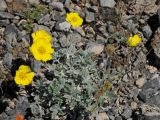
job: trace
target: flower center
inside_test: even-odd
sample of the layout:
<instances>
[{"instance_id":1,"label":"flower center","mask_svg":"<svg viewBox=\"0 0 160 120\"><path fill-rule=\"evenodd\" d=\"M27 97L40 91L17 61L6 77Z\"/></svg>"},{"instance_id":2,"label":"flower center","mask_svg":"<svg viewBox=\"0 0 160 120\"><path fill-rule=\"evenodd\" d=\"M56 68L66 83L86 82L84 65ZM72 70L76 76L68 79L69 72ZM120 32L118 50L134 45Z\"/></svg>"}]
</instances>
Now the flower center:
<instances>
[{"instance_id":1,"label":"flower center","mask_svg":"<svg viewBox=\"0 0 160 120\"><path fill-rule=\"evenodd\" d=\"M75 22L77 22L77 17L72 17L72 21Z\"/></svg>"},{"instance_id":2,"label":"flower center","mask_svg":"<svg viewBox=\"0 0 160 120\"><path fill-rule=\"evenodd\" d=\"M46 53L46 49L42 46L41 45L38 49L38 52L41 54L45 54Z\"/></svg>"},{"instance_id":3,"label":"flower center","mask_svg":"<svg viewBox=\"0 0 160 120\"><path fill-rule=\"evenodd\" d=\"M21 73L19 76L20 79L23 80L26 78L26 74L25 73Z\"/></svg>"}]
</instances>

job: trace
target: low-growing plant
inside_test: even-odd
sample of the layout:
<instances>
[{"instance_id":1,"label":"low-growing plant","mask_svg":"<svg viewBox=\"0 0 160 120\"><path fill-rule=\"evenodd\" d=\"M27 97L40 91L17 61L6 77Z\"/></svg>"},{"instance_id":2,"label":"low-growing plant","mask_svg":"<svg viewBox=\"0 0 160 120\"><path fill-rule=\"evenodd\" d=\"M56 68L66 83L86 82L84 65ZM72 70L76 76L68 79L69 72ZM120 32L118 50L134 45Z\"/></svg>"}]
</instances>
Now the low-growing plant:
<instances>
[{"instance_id":1,"label":"low-growing plant","mask_svg":"<svg viewBox=\"0 0 160 120\"><path fill-rule=\"evenodd\" d=\"M53 80L47 80L41 79L37 80L33 83L34 89L32 95L34 99L34 100L31 104L31 110L33 115L40 118L54 120L56 116L62 116L64 117L70 115L70 113L76 110L83 116L81 119L85 118L87 114L84 113L95 115L98 113L99 108L103 105L103 101L105 100L105 96L110 92L108 91L112 88L112 84L108 81L107 82L108 75L106 74L104 69L100 69L97 65L97 61L92 53L88 53L87 51L78 50L73 46L75 45L71 45L69 48L65 48L61 49L55 53L53 58L53 63L51 64L46 64L45 66L48 70L50 72L53 74Z\"/></svg>"},{"instance_id":2,"label":"low-growing plant","mask_svg":"<svg viewBox=\"0 0 160 120\"><path fill-rule=\"evenodd\" d=\"M35 6L34 6L30 8L25 9L22 13L22 17L27 21L22 22L20 25L20 29L24 29L30 32L30 30L31 32L34 26L34 21L38 21L42 16L42 15L48 11L48 8L44 5L40 5L42 4Z\"/></svg>"},{"instance_id":3,"label":"low-growing plant","mask_svg":"<svg viewBox=\"0 0 160 120\"><path fill-rule=\"evenodd\" d=\"M27 9L23 11L23 17L28 20L32 20L30 21L35 20L39 20L43 13L44 13L48 10L47 9L45 5L38 5L36 6L35 6L31 8L27 8Z\"/></svg>"}]
</instances>

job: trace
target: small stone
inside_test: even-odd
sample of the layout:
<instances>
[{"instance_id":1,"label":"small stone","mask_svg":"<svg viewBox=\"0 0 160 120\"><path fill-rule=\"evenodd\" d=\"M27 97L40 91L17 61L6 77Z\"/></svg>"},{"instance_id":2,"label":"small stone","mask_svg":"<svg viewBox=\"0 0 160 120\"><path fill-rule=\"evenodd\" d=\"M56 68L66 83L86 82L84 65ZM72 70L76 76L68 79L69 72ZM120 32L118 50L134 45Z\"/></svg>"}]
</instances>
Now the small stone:
<instances>
[{"instance_id":1,"label":"small stone","mask_svg":"<svg viewBox=\"0 0 160 120\"><path fill-rule=\"evenodd\" d=\"M13 109L15 107L15 103L11 101L8 102L10 103L8 103L10 108Z\"/></svg>"},{"instance_id":2,"label":"small stone","mask_svg":"<svg viewBox=\"0 0 160 120\"><path fill-rule=\"evenodd\" d=\"M131 101L131 108L132 110L136 110L137 108L137 103L133 101L132 103Z\"/></svg>"},{"instance_id":3,"label":"small stone","mask_svg":"<svg viewBox=\"0 0 160 120\"><path fill-rule=\"evenodd\" d=\"M39 72L40 72L41 67L42 63L39 61L34 60L34 68L33 66L34 71L38 73Z\"/></svg>"},{"instance_id":4,"label":"small stone","mask_svg":"<svg viewBox=\"0 0 160 120\"><path fill-rule=\"evenodd\" d=\"M30 4L35 5L39 5L40 1L38 0L28 0Z\"/></svg>"},{"instance_id":5,"label":"small stone","mask_svg":"<svg viewBox=\"0 0 160 120\"><path fill-rule=\"evenodd\" d=\"M117 120L122 120L122 117L120 116L118 116L114 119Z\"/></svg>"},{"instance_id":6,"label":"small stone","mask_svg":"<svg viewBox=\"0 0 160 120\"><path fill-rule=\"evenodd\" d=\"M9 68L13 67L12 66L12 60L14 59L12 54L8 53L6 53L3 59L3 64L5 65Z\"/></svg>"},{"instance_id":7,"label":"small stone","mask_svg":"<svg viewBox=\"0 0 160 120\"><path fill-rule=\"evenodd\" d=\"M160 107L160 95L158 94L159 95L155 95L148 100L147 103L156 105L156 106ZM158 91L157 90L157 92L158 92Z\"/></svg>"},{"instance_id":8,"label":"small stone","mask_svg":"<svg viewBox=\"0 0 160 120\"><path fill-rule=\"evenodd\" d=\"M12 14L7 12L2 12L1 10L0 14L0 18L6 19L4 18L9 19L13 19L14 18L14 14L13 16Z\"/></svg>"},{"instance_id":9,"label":"small stone","mask_svg":"<svg viewBox=\"0 0 160 120\"><path fill-rule=\"evenodd\" d=\"M106 7L113 8L115 6L116 2L113 0L100 0L100 4L102 7Z\"/></svg>"},{"instance_id":10,"label":"small stone","mask_svg":"<svg viewBox=\"0 0 160 120\"><path fill-rule=\"evenodd\" d=\"M0 20L0 26L6 26L11 22L7 19L3 19L5 20Z\"/></svg>"},{"instance_id":11,"label":"small stone","mask_svg":"<svg viewBox=\"0 0 160 120\"><path fill-rule=\"evenodd\" d=\"M70 43L76 44L80 42L81 42L82 38L80 34L76 33L72 33L67 36L67 41L70 41Z\"/></svg>"},{"instance_id":12,"label":"small stone","mask_svg":"<svg viewBox=\"0 0 160 120\"><path fill-rule=\"evenodd\" d=\"M86 20L87 22L91 22L95 21L95 16L94 12L91 12L87 10L86 13Z\"/></svg>"},{"instance_id":13,"label":"small stone","mask_svg":"<svg viewBox=\"0 0 160 120\"><path fill-rule=\"evenodd\" d=\"M98 114L98 120L109 120L109 119L108 115L104 112L102 112Z\"/></svg>"},{"instance_id":14,"label":"small stone","mask_svg":"<svg viewBox=\"0 0 160 120\"><path fill-rule=\"evenodd\" d=\"M7 7L7 5L5 1L4 0L0 0L0 11L5 11Z\"/></svg>"},{"instance_id":15,"label":"small stone","mask_svg":"<svg viewBox=\"0 0 160 120\"><path fill-rule=\"evenodd\" d=\"M126 119L130 118L132 114L132 110L130 108L126 108L123 112L122 115L124 119Z\"/></svg>"},{"instance_id":16,"label":"small stone","mask_svg":"<svg viewBox=\"0 0 160 120\"><path fill-rule=\"evenodd\" d=\"M97 55L99 55L104 49L104 45L95 43L91 43L87 45L87 50L86 48L87 51L95 53Z\"/></svg>"},{"instance_id":17,"label":"small stone","mask_svg":"<svg viewBox=\"0 0 160 120\"><path fill-rule=\"evenodd\" d=\"M143 78L139 78L141 79L136 80L136 85L140 88L144 85L145 81L145 79Z\"/></svg>"},{"instance_id":18,"label":"small stone","mask_svg":"<svg viewBox=\"0 0 160 120\"><path fill-rule=\"evenodd\" d=\"M53 9L61 11L63 11L64 6L63 5L61 2L54 2L54 1L50 4L53 8Z\"/></svg>"},{"instance_id":19,"label":"small stone","mask_svg":"<svg viewBox=\"0 0 160 120\"><path fill-rule=\"evenodd\" d=\"M75 27L77 28L72 28L80 34L80 35L85 36L85 33L83 29L81 28L83 27Z\"/></svg>"},{"instance_id":20,"label":"small stone","mask_svg":"<svg viewBox=\"0 0 160 120\"><path fill-rule=\"evenodd\" d=\"M126 76L125 74L122 80L122 81L127 82L129 81L127 73Z\"/></svg>"},{"instance_id":21,"label":"small stone","mask_svg":"<svg viewBox=\"0 0 160 120\"><path fill-rule=\"evenodd\" d=\"M152 31L149 25L145 25L147 26L142 27L142 32L143 30L144 35L147 39L151 39L150 38L152 34Z\"/></svg>"},{"instance_id":22,"label":"small stone","mask_svg":"<svg viewBox=\"0 0 160 120\"><path fill-rule=\"evenodd\" d=\"M69 45L69 41L65 35L63 35L59 40L60 43L62 47L67 47Z\"/></svg>"},{"instance_id":23,"label":"small stone","mask_svg":"<svg viewBox=\"0 0 160 120\"><path fill-rule=\"evenodd\" d=\"M71 27L70 23L69 23L65 21L66 22L60 22L62 23L57 22L56 24L56 28L55 26L56 30L63 31L69 31Z\"/></svg>"},{"instance_id":24,"label":"small stone","mask_svg":"<svg viewBox=\"0 0 160 120\"><path fill-rule=\"evenodd\" d=\"M42 0L42 1L47 3L51 3L52 0Z\"/></svg>"},{"instance_id":25,"label":"small stone","mask_svg":"<svg viewBox=\"0 0 160 120\"><path fill-rule=\"evenodd\" d=\"M19 32L17 27L14 25L7 25L5 31L5 33L6 35L11 34L15 34L16 38L17 37Z\"/></svg>"}]
</instances>

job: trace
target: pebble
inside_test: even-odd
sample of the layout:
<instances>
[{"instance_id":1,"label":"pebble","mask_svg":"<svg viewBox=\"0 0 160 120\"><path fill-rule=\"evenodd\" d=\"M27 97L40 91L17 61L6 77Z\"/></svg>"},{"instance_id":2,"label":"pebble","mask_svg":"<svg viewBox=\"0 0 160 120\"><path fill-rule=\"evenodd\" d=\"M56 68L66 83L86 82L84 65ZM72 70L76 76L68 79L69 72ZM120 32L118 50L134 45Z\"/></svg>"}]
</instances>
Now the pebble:
<instances>
[{"instance_id":1,"label":"pebble","mask_svg":"<svg viewBox=\"0 0 160 120\"><path fill-rule=\"evenodd\" d=\"M113 8L116 4L117 3L113 0L100 0L100 4L102 7L106 7Z\"/></svg>"},{"instance_id":2,"label":"pebble","mask_svg":"<svg viewBox=\"0 0 160 120\"><path fill-rule=\"evenodd\" d=\"M82 38L80 34L76 33L72 33L67 36L67 41L70 41L70 43L76 44L80 42L81 42Z\"/></svg>"},{"instance_id":3,"label":"pebble","mask_svg":"<svg viewBox=\"0 0 160 120\"><path fill-rule=\"evenodd\" d=\"M7 12L2 12L1 10L0 14L0 18L6 19L4 18L9 19L13 19L14 18L14 14L13 16L12 14Z\"/></svg>"},{"instance_id":4,"label":"pebble","mask_svg":"<svg viewBox=\"0 0 160 120\"><path fill-rule=\"evenodd\" d=\"M38 0L28 0L29 3L33 5L39 5L40 1Z\"/></svg>"},{"instance_id":5,"label":"pebble","mask_svg":"<svg viewBox=\"0 0 160 120\"><path fill-rule=\"evenodd\" d=\"M153 32L152 31L149 25L145 25L147 26L142 27L142 32L143 32L145 37L148 39L150 39L151 36Z\"/></svg>"},{"instance_id":6,"label":"pebble","mask_svg":"<svg viewBox=\"0 0 160 120\"><path fill-rule=\"evenodd\" d=\"M5 20L0 20L0 26L6 26L11 22L7 19L3 19Z\"/></svg>"},{"instance_id":7,"label":"pebble","mask_svg":"<svg viewBox=\"0 0 160 120\"><path fill-rule=\"evenodd\" d=\"M108 115L104 112L102 112L98 114L98 120L109 120L109 119Z\"/></svg>"},{"instance_id":8,"label":"pebble","mask_svg":"<svg viewBox=\"0 0 160 120\"><path fill-rule=\"evenodd\" d=\"M86 48L88 48L86 50L90 52L92 52L97 55L99 55L101 52L102 54L102 52L104 49L104 45L95 43L89 43Z\"/></svg>"},{"instance_id":9,"label":"pebble","mask_svg":"<svg viewBox=\"0 0 160 120\"><path fill-rule=\"evenodd\" d=\"M3 64L5 65L9 68L13 67L12 66L12 60L14 59L12 54L10 53L6 53L3 59Z\"/></svg>"},{"instance_id":10,"label":"pebble","mask_svg":"<svg viewBox=\"0 0 160 120\"><path fill-rule=\"evenodd\" d=\"M137 108L137 103L133 101L132 103L131 101L131 108L132 110L136 110Z\"/></svg>"},{"instance_id":11,"label":"pebble","mask_svg":"<svg viewBox=\"0 0 160 120\"><path fill-rule=\"evenodd\" d=\"M86 13L86 19L85 17L86 21L87 22L91 22L95 21L95 13L93 12L91 12L87 10Z\"/></svg>"},{"instance_id":12,"label":"pebble","mask_svg":"<svg viewBox=\"0 0 160 120\"><path fill-rule=\"evenodd\" d=\"M43 64L39 61L34 60L34 68L33 66L34 71L38 73L39 71L40 73L40 70L42 65Z\"/></svg>"},{"instance_id":13,"label":"pebble","mask_svg":"<svg viewBox=\"0 0 160 120\"><path fill-rule=\"evenodd\" d=\"M141 79L136 80L136 85L140 88L144 85L145 81L145 79L143 78L139 78Z\"/></svg>"},{"instance_id":14,"label":"pebble","mask_svg":"<svg viewBox=\"0 0 160 120\"><path fill-rule=\"evenodd\" d=\"M5 1L4 0L0 0L0 11L5 11L7 7L7 5Z\"/></svg>"},{"instance_id":15,"label":"pebble","mask_svg":"<svg viewBox=\"0 0 160 120\"><path fill-rule=\"evenodd\" d=\"M63 35L59 40L60 43L62 47L67 47L69 45L69 41L65 35Z\"/></svg>"},{"instance_id":16,"label":"pebble","mask_svg":"<svg viewBox=\"0 0 160 120\"><path fill-rule=\"evenodd\" d=\"M64 4L63 6L62 2L54 2L54 1L49 5L51 5L53 9L61 11L65 10L62 8L64 8Z\"/></svg>"},{"instance_id":17,"label":"pebble","mask_svg":"<svg viewBox=\"0 0 160 120\"><path fill-rule=\"evenodd\" d=\"M122 115L124 119L126 119L130 118L132 114L132 110L130 108L126 108L123 112Z\"/></svg>"},{"instance_id":18,"label":"pebble","mask_svg":"<svg viewBox=\"0 0 160 120\"><path fill-rule=\"evenodd\" d=\"M83 27L75 27L77 28L72 28L80 34L80 35L84 37L85 35L85 33L83 29L81 28Z\"/></svg>"},{"instance_id":19,"label":"pebble","mask_svg":"<svg viewBox=\"0 0 160 120\"><path fill-rule=\"evenodd\" d=\"M70 23L69 23L65 21L60 23L58 21L56 24L55 29L59 31L69 31L71 27Z\"/></svg>"}]
</instances>

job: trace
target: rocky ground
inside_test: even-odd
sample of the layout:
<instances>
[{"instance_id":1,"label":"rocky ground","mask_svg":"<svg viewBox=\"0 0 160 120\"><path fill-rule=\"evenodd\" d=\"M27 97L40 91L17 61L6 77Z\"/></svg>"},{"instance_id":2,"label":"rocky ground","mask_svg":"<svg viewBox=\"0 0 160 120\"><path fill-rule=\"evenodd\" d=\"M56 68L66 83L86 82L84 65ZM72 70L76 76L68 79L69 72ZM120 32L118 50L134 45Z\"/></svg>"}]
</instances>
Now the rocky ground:
<instances>
[{"instance_id":1,"label":"rocky ground","mask_svg":"<svg viewBox=\"0 0 160 120\"><path fill-rule=\"evenodd\" d=\"M159 71L160 63L160 1L158 0L40 0L0 0L0 82L1 86L0 93L0 120L13 120L10 117L21 102L22 99L28 99L27 94L25 89L17 87L13 82L14 66L28 60L31 55L28 49L31 38L30 34L34 31L40 28L44 29L52 34L54 41L53 45L56 50L69 46L71 42L76 44L78 49L82 48L94 52L99 58L99 66L105 68L111 76L115 92L118 98L114 103L110 102L104 107L103 112L99 114L99 120L160 120L160 73ZM84 20L83 26L73 29L65 20L66 13L72 11L77 11ZM143 39L139 45L135 47L130 47L125 43L129 36L136 34L139 33ZM39 71L39 62L32 60L28 62L34 64L34 71Z\"/></svg>"}]
</instances>

